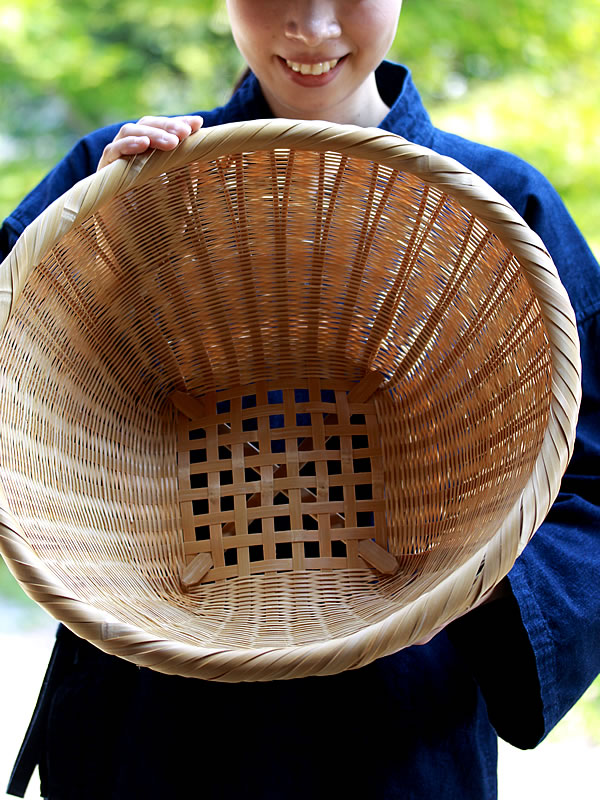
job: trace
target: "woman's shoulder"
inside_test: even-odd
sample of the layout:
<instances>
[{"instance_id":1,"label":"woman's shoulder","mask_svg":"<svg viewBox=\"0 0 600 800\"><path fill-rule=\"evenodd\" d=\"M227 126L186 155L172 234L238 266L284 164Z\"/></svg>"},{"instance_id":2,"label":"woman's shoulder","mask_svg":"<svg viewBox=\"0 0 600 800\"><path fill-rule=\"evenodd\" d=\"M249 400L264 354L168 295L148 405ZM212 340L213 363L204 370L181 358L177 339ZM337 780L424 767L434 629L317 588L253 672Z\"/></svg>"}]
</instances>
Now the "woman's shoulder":
<instances>
[{"instance_id":1,"label":"woman's shoulder","mask_svg":"<svg viewBox=\"0 0 600 800\"><path fill-rule=\"evenodd\" d=\"M54 201L78 182L95 172L105 147L113 140L123 125L134 120L127 120L99 128L80 138L67 153L39 183L26 196L3 223L0 238L0 258L6 256L24 229ZM222 108L207 112L195 112L203 117L205 126L219 124Z\"/></svg>"},{"instance_id":2,"label":"woman's shoulder","mask_svg":"<svg viewBox=\"0 0 600 800\"><path fill-rule=\"evenodd\" d=\"M534 231L539 235L554 261L580 321L590 315L600 313L600 273L598 263L572 218L559 194L548 179L534 166L513 153L469 140L454 134L435 129L432 148L438 153L452 157L481 177L512 205Z\"/></svg>"},{"instance_id":3,"label":"woman's shoulder","mask_svg":"<svg viewBox=\"0 0 600 800\"><path fill-rule=\"evenodd\" d=\"M81 179L94 172L104 148L114 137L120 128L121 123L101 128L79 139L69 151L42 180L39 184L32 189L5 221L3 226L10 234L18 236L53 200L60 196Z\"/></svg>"},{"instance_id":4,"label":"woman's shoulder","mask_svg":"<svg viewBox=\"0 0 600 800\"><path fill-rule=\"evenodd\" d=\"M555 198L556 193L552 185L538 169L514 153L470 140L455 134L435 129L432 148L441 154L450 156L466 166L482 178L511 203L520 214L524 216L527 204L533 194L543 199Z\"/></svg>"},{"instance_id":5,"label":"woman's shoulder","mask_svg":"<svg viewBox=\"0 0 600 800\"><path fill-rule=\"evenodd\" d=\"M95 130L79 139L71 149L24 199L4 222L0 228L0 260L6 257L25 228L55 200L71 188L74 184L95 172L105 147L113 140L123 125L134 120L126 120ZM254 76L250 74L240 87L225 104L208 111L195 111L188 115L198 115L203 117L203 127L210 127L224 123L269 116L270 112Z\"/></svg>"}]
</instances>

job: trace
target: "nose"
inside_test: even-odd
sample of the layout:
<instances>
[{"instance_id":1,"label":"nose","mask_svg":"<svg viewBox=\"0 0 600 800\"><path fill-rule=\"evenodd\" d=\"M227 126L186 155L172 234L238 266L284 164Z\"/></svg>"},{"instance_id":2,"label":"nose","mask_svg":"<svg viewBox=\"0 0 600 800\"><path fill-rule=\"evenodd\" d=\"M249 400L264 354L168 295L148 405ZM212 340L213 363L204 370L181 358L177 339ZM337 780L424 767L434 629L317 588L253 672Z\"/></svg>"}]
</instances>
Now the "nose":
<instances>
[{"instance_id":1,"label":"nose","mask_svg":"<svg viewBox=\"0 0 600 800\"><path fill-rule=\"evenodd\" d=\"M290 3L285 23L285 34L286 38L292 39L303 43L310 47L314 47L329 39L338 38L341 34L341 26L337 18L335 4L329 0L302 0Z\"/></svg>"}]
</instances>

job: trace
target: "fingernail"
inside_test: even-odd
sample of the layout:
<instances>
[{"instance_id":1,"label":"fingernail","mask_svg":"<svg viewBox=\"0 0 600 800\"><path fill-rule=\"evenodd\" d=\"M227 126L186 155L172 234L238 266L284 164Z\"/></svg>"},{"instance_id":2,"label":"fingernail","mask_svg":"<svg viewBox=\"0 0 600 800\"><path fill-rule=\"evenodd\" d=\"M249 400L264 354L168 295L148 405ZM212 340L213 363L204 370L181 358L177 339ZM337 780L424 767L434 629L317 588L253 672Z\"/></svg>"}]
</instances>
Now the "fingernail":
<instances>
[{"instance_id":1,"label":"fingernail","mask_svg":"<svg viewBox=\"0 0 600 800\"><path fill-rule=\"evenodd\" d=\"M182 123L178 125L169 126L167 129L168 132L178 137L181 133L185 133L188 136L191 132L191 127L185 123Z\"/></svg>"}]
</instances>

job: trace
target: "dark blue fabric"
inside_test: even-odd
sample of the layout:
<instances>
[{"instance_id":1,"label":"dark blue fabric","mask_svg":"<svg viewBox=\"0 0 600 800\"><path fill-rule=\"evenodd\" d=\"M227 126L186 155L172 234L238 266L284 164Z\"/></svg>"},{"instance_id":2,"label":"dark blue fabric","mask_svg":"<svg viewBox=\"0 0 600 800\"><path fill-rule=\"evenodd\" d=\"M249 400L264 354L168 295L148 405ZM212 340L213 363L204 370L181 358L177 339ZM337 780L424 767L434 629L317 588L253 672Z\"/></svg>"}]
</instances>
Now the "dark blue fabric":
<instances>
[{"instance_id":1,"label":"dark blue fabric","mask_svg":"<svg viewBox=\"0 0 600 800\"><path fill-rule=\"evenodd\" d=\"M376 72L380 93L391 109L380 126L464 163L506 197L546 243L571 298L577 316L582 345L584 396L575 453L554 508L508 576L513 595L475 610L422 647L412 647L362 669L336 676L265 684L224 685L161 675L105 655L62 628L55 647L71 654L71 668L49 677L39 703L30 748L17 768L13 792L21 794L33 760L40 763L44 794L55 800L125 798L129 800L187 796L193 786L206 798L329 798L337 796L385 799L491 800L496 797L496 733L519 747L533 747L557 723L600 671L600 525L599 492L600 390L597 351L599 346L600 272L597 264L555 191L541 174L517 157L441 131L433 126L405 67L384 62ZM9 217L0 232L0 245L5 256L21 232L52 200L95 169L103 149L121 127L117 124L86 136ZM255 78L251 75L226 106L202 114L206 125L272 116Z\"/></svg>"}]
</instances>

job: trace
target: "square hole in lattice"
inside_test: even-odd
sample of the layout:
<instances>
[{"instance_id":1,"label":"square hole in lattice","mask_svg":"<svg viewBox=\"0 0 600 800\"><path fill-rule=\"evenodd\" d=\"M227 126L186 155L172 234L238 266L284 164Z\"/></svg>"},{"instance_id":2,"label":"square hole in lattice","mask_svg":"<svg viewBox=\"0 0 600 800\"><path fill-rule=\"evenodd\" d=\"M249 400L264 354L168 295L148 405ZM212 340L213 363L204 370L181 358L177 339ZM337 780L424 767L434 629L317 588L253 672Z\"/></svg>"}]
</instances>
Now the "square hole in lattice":
<instances>
[{"instance_id":1,"label":"square hole in lattice","mask_svg":"<svg viewBox=\"0 0 600 800\"><path fill-rule=\"evenodd\" d=\"M195 537L197 541L206 540L210 540L210 528L207 524L206 526L195 526Z\"/></svg>"},{"instance_id":2,"label":"square hole in lattice","mask_svg":"<svg viewBox=\"0 0 600 800\"><path fill-rule=\"evenodd\" d=\"M328 489L330 502L344 502L344 486L332 486L330 485Z\"/></svg>"},{"instance_id":3,"label":"square hole in lattice","mask_svg":"<svg viewBox=\"0 0 600 800\"><path fill-rule=\"evenodd\" d=\"M245 432L255 431L258 430L258 422L257 418L253 417L252 418L244 419L242 421L242 430Z\"/></svg>"},{"instance_id":4,"label":"square hole in lattice","mask_svg":"<svg viewBox=\"0 0 600 800\"><path fill-rule=\"evenodd\" d=\"M256 395L244 395L242 398L242 408L254 408L257 404Z\"/></svg>"},{"instance_id":5,"label":"square hole in lattice","mask_svg":"<svg viewBox=\"0 0 600 800\"><path fill-rule=\"evenodd\" d=\"M318 541L311 541L307 542L304 542L304 554L306 558L318 558L320 555L320 547Z\"/></svg>"},{"instance_id":6,"label":"square hole in lattice","mask_svg":"<svg viewBox=\"0 0 600 800\"><path fill-rule=\"evenodd\" d=\"M192 505L193 515L196 516L204 515L209 513L209 504L208 499L197 499L192 501Z\"/></svg>"},{"instance_id":7,"label":"square hole in lattice","mask_svg":"<svg viewBox=\"0 0 600 800\"><path fill-rule=\"evenodd\" d=\"M223 471L219 473L220 479L220 486L224 486L233 484L233 476L231 471Z\"/></svg>"},{"instance_id":8,"label":"square hole in lattice","mask_svg":"<svg viewBox=\"0 0 600 800\"><path fill-rule=\"evenodd\" d=\"M189 432L189 439L191 440L206 439L206 434L205 429L201 428L197 428Z\"/></svg>"},{"instance_id":9,"label":"square hole in lattice","mask_svg":"<svg viewBox=\"0 0 600 800\"><path fill-rule=\"evenodd\" d=\"M206 462L207 458L206 453L206 449L202 448L190 450L189 457L190 459L190 463L199 463Z\"/></svg>"},{"instance_id":10,"label":"square hole in lattice","mask_svg":"<svg viewBox=\"0 0 600 800\"><path fill-rule=\"evenodd\" d=\"M223 513L223 511L230 511L234 509L234 497L230 495L222 495L220 498L220 509Z\"/></svg>"},{"instance_id":11,"label":"square hole in lattice","mask_svg":"<svg viewBox=\"0 0 600 800\"><path fill-rule=\"evenodd\" d=\"M275 531L290 531L290 517L285 515L282 516L278 516L274 517L274 527Z\"/></svg>"},{"instance_id":12,"label":"square hole in lattice","mask_svg":"<svg viewBox=\"0 0 600 800\"><path fill-rule=\"evenodd\" d=\"M354 488L355 488L355 498L358 500L372 500L373 496L372 485L369 483L365 484L356 484Z\"/></svg>"},{"instance_id":13,"label":"square hole in lattice","mask_svg":"<svg viewBox=\"0 0 600 800\"><path fill-rule=\"evenodd\" d=\"M336 475L341 474L341 462L338 460L327 460L327 469L328 475Z\"/></svg>"},{"instance_id":14,"label":"square hole in lattice","mask_svg":"<svg viewBox=\"0 0 600 800\"><path fill-rule=\"evenodd\" d=\"M299 473L304 477L316 476L315 462L310 461L305 463L300 467Z\"/></svg>"},{"instance_id":15,"label":"square hole in lattice","mask_svg":"<svg viewBox=\"0 0 600 800\"><path fill-rule=\"evenodd\" d=\"M231 456L231 452L230 448L223 445L219 445L218 450L218 456L219 460L230 460Z\"/></svg>"},{"instance_id":16,"label":"square hole in lattice","mask_svg":"<svg viewBox=\"0 0 600 800\"><path fill-rule=\"evenodd\" d=\"M359 459L353 459L353 469L354 473L366 473L371 472L371 462L370 458L363 458Z\"/></svg>"},{"instance_id":17,"label":"square hole in lattice","mask_svg":"<svg viewBox=\"0 0 600 800\"><path fill-rule=\"evenodd\" d=\"M345 542L339 540L331 541L331 547L332 557L344 558L347 557L347 548Z\"/></svg>"},{"instance_id":18,"label":"square hole in lattice","mask_svg":"<svg viewBox=\"0 0 600 800\"><path fill-rule=\"evenodd\" d=\"M220 400L216 405L216 410L218 414L230 413L230 400Z\"/></svg>"},{"instance_id":19,"label":"square hole in lattice","mask_svg":"<svg viewBox=\"0 0 600 800\"><path fill-rule=\"evenodd\" d=\"M311 418L311 414L306 412L307 413L296 413L296 425L300 427L309 427L312 423Z\"/></svg>"},{"instance_id":20,"label":"square hole in lattice","mask_svg":"<svg viewBox=\"0 0 600 800\"><path fill-rule=\"evenodd\" d=\"M277 559L291 559L293 554L292 548L292 544L289 542L278 542L275 546Z\"/></svg>"},{"instance_id":21,"label":"square hole in lattice","mask_svg":"<svg viewBox=\"0 0 600 800\"><path fill-rule=\"evenodd\" d=\"M260 561L264 560L264 551L262 545L253 545L249 547L249 558L251 562Z\"/></svg>"},{"instance_id":22,"label":"square hole in lattice","mask_svg":"<svg viewBox=\"0 0 600 800\"><path fill-rule=\"evenodd\" d=\"M269 429L274 430L284 427L284 421L283 414L275 414L273 415L269 415Z\"/></svg>"},{"instance_id":23,"label":"square hole in lattice","mask_svg":"<svg viewBox=\"0 0 600 800\"><path fill-rule=\"evenodd\" d=\"M335 403L335 393L333 390L321 389L320 391L321 401L327 403Z\"/></svg>"},{"instance_id":24,"label":"square hole in lattice","mask_svg":"<svg viewBox=\"0 0 600 800\"><path fill-rule=\"evenodd\" d=\"M190 488L195 489L202 488L206 488L208 484L208 478L207 473L202 473L190 474Z\"/></svg>"},{"instance_id":25,"label":"square hole in lattice","mask_svg":"<svg viewBox=\"0 0 600 800\"><path fill-rule=\"evenodd\" d=\"M224 551L224 561L226 566L232 566L237 565L238 561L237 556L237 550L234 548L229 548Z\"/></svg>"},{"instance_id":26,"label":"square hole in lattice","mask_svg":"<svg viewBox=\"0 0 600 800\"><path fill-rule=\"evenodd\" d=\"M258 468L246 467L244 471L245 482L254 482L260 480L261 476Z\"/></svg>"},{"instance_id":27,"label":"square hole in lattice","mask_svg":"<svg viewBox=\"0 0 600 800\"><path fill-rule=\"evenodd\" d=\"M357 512L357 527L373 527L374 523L374 518L372 512Z\"/></svg>"},{"instance_id":28,"label":"square hole in lattice","mask_svg":"<svg viewBox=\"0 0 600 800\"><path fill-rule=\"evenodd\" d=\"M302 524L304 530L317 530L319 526L318 525L318 521L312 516L308 514L302 514Z\"/></svg>"},{"instance_id":29,"label":"square hole in lattice","mask_svg":"<svg viewBox=\"0 0 600 800\"><path fill-rule=\"evenodd\" d=\"M353 414L350 418L350 423L354 425L364 425L366 421L364 415L362 414Z\"/></svg>"},{"instance_id":30,"label":"square hole in lattice","mask_svg":"<svg viewBox=\"0 0 600 800\"><path fill-rule=\"evenodd\" d=\"M369 444L367 435L352 435L351 440L352 438L352 446L353 450L357 450L363 448L368 448Z\"/></svg>"},{"instance_id":31,"label":"square hole in lattice","mask_svg":"<svg viewBox=\"0 0 600 800\"><path fill-rule=\"evenodd\" d=\"M258 518L253 520L249 522L248 529L249 534L262 534L262 519Z\"/></svg>"},{"instance_id":32,"label":"square hole in lattice","mask_svg":"<svg viewBox=\"0 0 600 800\"><path fill-rule=\"evenodd\" d=\"M340 441L338 436L330 436L326 442L326 450L340 450Z\"/></svg>"}]
</instances>

